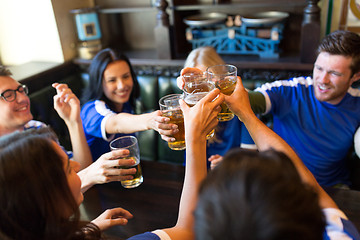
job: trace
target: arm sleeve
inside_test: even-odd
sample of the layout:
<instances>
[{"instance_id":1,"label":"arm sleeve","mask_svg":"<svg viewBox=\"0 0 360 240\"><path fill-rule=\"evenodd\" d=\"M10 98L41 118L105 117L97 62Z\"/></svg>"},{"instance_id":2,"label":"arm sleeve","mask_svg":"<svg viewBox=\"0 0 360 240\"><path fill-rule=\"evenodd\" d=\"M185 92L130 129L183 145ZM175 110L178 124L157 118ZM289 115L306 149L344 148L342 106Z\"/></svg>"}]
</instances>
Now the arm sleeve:
<instances>
[{"instance_id":1,"label":"arm sleeve","mask_svg":"<svg viewBox=\"0 0 360 240\"><path fill-rule=\"evenodd\" d=\"M344 213L339 209L329 208L325 208L324 210L323 208L323 213L326 219L326 228L325 233L328 239L332 240L339 239L343 240L360 239L360 237L359 233L353 223L349 221Z\"/></svg>"},{"instance_id":2,"label":"arm sleeve","mask_svg":"<svg viewBox=\"0 0 360 240\"><path fill-rule=\"evenodd\" d=\"M360 127L359 127L356 132L354 136L354 146L356 154L360 159Z\"/></svg>"},{"instance_id":3,"label":"arm sleeve","mask_svg":"<svg viewBox=\"0 0 360 240\"><path fill-rule=\"evenodd\" d=\"M260 92L254 91L249 91L248 94L249 94L249 98L252 109L253 110L255 114L261 114L265 113L266 108L266 104L264 95Z\"/></svg>"}]
</instances>

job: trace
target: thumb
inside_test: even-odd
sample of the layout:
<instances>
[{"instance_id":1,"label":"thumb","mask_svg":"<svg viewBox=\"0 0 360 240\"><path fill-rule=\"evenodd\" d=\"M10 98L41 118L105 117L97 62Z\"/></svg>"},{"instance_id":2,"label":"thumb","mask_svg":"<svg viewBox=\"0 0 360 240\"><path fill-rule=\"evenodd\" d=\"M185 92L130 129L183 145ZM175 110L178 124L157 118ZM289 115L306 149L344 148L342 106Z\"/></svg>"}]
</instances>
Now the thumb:
<instances>
[{"instance_id":1,"label":"thumb","mask_svg":"<svg viewBox=\"0 0 360 240\"><path fill-rule=\"evenodd\" d=\"M179 101L180 107L183 112L187 112L190 108L185 102L183 99L180 99Z\"/></svg>"},{"instance_id":2,"label":"thumb","mask_svg":"<svg viewBox=\"0 0 360 240\"><path fill-rule=\"evenodd\" d=\"M236 86L234 92L236 91L244 88L241 77L239 76L237 76L237 81Z\"/></svg>"}]
</instances>

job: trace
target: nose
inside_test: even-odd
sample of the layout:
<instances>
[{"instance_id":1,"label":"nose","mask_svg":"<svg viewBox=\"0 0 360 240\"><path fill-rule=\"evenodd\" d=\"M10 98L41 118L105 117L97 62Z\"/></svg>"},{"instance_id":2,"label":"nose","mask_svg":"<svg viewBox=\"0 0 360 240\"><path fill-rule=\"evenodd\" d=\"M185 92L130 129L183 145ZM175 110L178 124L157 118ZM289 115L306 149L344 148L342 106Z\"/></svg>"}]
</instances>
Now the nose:
<instances>
[{"instance_id":1,"label":"nose","mask_svg":"<svg viewBox=\"0 0 360 240\"><path fill-rule=\"evenodd\" d=\"M117 82L117 89L121 89L124 88L125 84L124 83L121 79L118 79Z\"/></svg>"},{"instance_id":2,"label":"nose","mask_svg":"<svg viewBox=\"0 0 360 240\"><path fill-rule=\"evenodd\" d=\"M28 101L29 99L28 95L24 92L21 92L17 91L16 94L16 100L17 102Z\"/></svg>"},{"instance_id":3,"label":"nose","mask_svg":"<svg viewBox=\"0 0 360 240\"><path fill-rule=\"evenodd\" d=\"M321 83L325 83L323 84L329 83L329 74L325 71L320 74L319 73L318 81Z\"/></svg>"}]
</instances>

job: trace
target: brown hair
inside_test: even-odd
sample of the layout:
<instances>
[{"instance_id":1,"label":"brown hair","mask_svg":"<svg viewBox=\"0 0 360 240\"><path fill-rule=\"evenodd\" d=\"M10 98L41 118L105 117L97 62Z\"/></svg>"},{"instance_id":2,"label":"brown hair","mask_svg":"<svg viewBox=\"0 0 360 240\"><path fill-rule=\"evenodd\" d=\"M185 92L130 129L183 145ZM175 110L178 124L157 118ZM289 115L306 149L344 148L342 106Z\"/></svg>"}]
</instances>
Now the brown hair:
<instances>
[{"instance_id":1,"label":"brown hair","mask_svg":"<svg viewBox=\"0 0 360 240\"><path fill-rule=\"evenodd\" d=\"M231 239L236 240L244 239L273 240L285 239L308 240L322 239L322 235L325 229L325 220L318 202L318 195L311 187L303 183L290 159L284 154L273 150L258 152L254 150L234 149L227 154L219 165L210 172L200 187L199 198L195 212L195 227L196 239L203 240Z\"/></svg>"},{"instance_id":2,"label":"brown hair","mask_svg":"<svg viewBox=\"0 0 360 240\"><path fill-rule=\"evenodd\" d=\"M68 184L67 178L64 172L63 161L54 148L53 143L55 139L54 134L47 128L33 129L21 132L15 132L0 138L0 233L13 240L20 239L38 240L41 239L67 239L71 240L80 239L100 239L100 231L96 225L80 222L78 206L73 196ZM64 209L69 209L75 214L69 219L64 216Z\"/></svg>"},{"instance_id":3,"label":"brown hair","mask_svg":"<svg viewBox=\"0 0 360 240\"><path fill-rule=\"evenodd\" d=\"M337 30L324 37L324 38L319 45L317 53L326 52L332 55L340 55L346 57L352 57L352 62L350 66L351 72L352 70L352 75L356 73L360 72L360 36L354 32L342 30Z\"/></svg>"}]
</instances>

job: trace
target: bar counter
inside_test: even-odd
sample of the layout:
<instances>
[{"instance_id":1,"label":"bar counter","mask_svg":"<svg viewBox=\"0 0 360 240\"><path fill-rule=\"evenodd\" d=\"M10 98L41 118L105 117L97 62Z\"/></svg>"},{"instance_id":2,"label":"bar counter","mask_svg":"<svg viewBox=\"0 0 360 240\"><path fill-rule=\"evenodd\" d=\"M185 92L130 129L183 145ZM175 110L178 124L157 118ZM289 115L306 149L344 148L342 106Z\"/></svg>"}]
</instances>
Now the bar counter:
<instances>
[{"instance_id":1,"label":"bar counter","mask_svg":"<svg viewBox=\"0 0 360 240\"><path fill-rule=\"evenodd\" d=\"M179 165L148 161L141 161L144 179L144 181L139 187L132 189L124 189L119 182L115 182L102 185L98 185L91 188L84 194L85 199L80 208L83 218L87 220L92 220L108 208L121 207L131 212L134 216L126 226L117 226L105 231L105 235L112 240L125 239L136 234L157 229L172 227L176 223L179 203L184 177L184 167ZM352 190L345 190L339 189L327 188L325 189L354 224L360 231L360 192Z\"/></svg>"}]
</instances>

